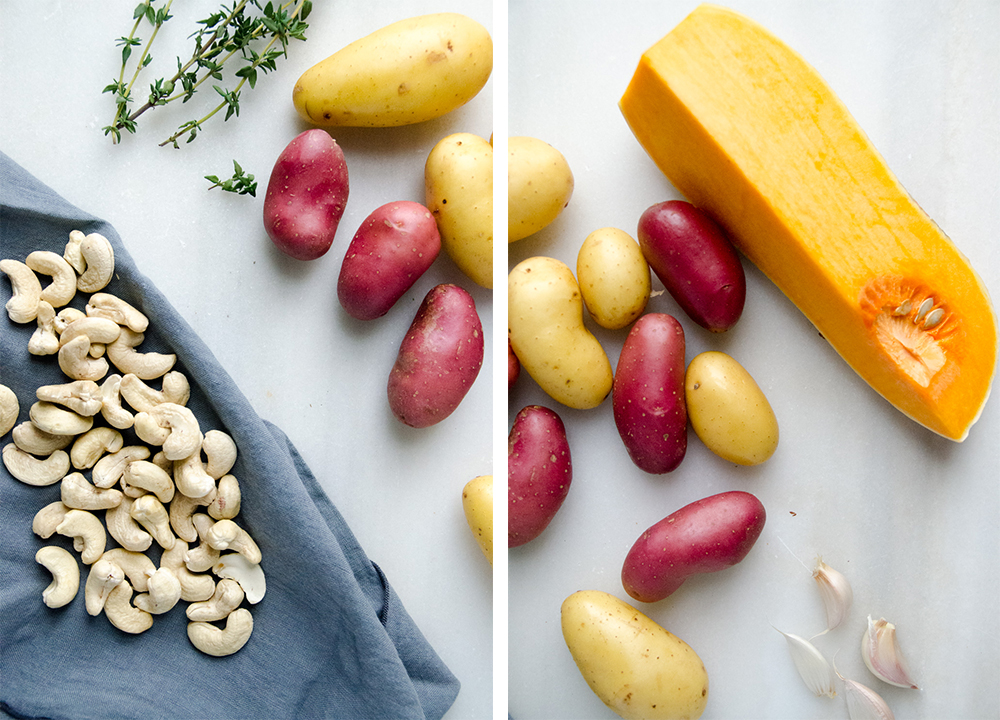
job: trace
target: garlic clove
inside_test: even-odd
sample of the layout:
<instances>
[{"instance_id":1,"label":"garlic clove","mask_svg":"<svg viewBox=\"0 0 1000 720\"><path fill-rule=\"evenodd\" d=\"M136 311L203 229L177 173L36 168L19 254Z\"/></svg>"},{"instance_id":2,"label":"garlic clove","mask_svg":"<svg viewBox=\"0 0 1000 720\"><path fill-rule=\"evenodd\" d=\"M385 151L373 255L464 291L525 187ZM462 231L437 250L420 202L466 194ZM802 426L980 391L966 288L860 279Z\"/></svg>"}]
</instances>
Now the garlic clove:
<instances>
[{"instance_id":1,"label":"garlic clove","mask_svg":"<svg viewBox=\"0 0 1000 720\"><path fill-rule=\"evenodd\" d=\"M918 689L917 685L911 679L907 665L898 645L894 624L887 622L883 617L874 622L869 614L867 629L862 638L861 649L864 661L869 670L882 681L898 687Z\"/></svg>"},{"instance_id":2,"label":"garlic clove","mask_svg":"<svg viewBox=\"0 0 1000 720\"><path fill-rule=\"evenodd\" d=\"M823 632L828 632L841 624L846 617L853 601L853 593L850 585L845 576L825 563L819 558L812 575L817 584L827 615L827 629Z\"/></svg>"},{"instance_id":3,"label":"garlic clove","mask_svg":"<svg viewBox=\"0 0 1000 720\"><path fill-rule=\"evenodd\" d=\"M796 669L808 688L817 696L836 697L834 670L830 664L815 646L807 640L799 636L779 631L785 638Z\"/></svg>"},{"instance_id":4,"label":"garlic clove","mask_svg":"<svg viewBox=\"0 0 1000 720\"><path fill-rule=\"evenodd\" d=\"M845 678L834 666L834 670L844 685L846 701L850 720L895 720L893 713L884 699L873 690L855 681Z\"/></svg>"}]
</instances>

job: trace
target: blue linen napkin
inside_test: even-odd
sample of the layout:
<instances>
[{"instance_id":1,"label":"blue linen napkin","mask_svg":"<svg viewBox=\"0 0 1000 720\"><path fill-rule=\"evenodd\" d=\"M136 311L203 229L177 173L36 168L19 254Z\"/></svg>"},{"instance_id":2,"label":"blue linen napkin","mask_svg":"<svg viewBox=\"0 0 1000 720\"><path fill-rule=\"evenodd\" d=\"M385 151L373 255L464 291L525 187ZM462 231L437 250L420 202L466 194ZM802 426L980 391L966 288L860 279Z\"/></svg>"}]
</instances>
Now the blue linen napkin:
<instances>
[{"instance_id":1,"label":"blue linen napkin","mask_svg":"<svg viewBox=\"0 0 1000 720\"><path fill-rule=\"evenodd\" d=\"M152 629L134 637L115 629L103 614L93 618L85 611L83 586L88 568L81 564L81 587L73 603L50 610L40 596L52 577L33 558L44 544L60 544L72 552L72 540L56 535L45 541L32 533L31 522L36 510L59 498L59 485L35 488L17 481L0 465L0 714L16 718L221 720L342 718L353 719L441 718L456 699L460 684L422 635L380 569L371 561L284 432L259 417L209 350L148 279L140 273L111 224L76 209L0 151L0 257L22 260L36 248L62 253L71 230L101 233L114 244L116 275L107 289L140 309L151 321L139 350L177 353L177 365L193 386L189 403L204 431L217 427L232 435L240 451L232 473L239 479L243 498L237 522L248 529L262 550L268 592L259 604L249 606L255 625L249 643L235 654L221 659L204 655L189 644L183 603L155 619ZM36 324L16 325L0 307L0 382L15 390L21 405L20 420L25 420L39 385L67 382L52 356L35 357L26 348ZM10 282L0 278L0 306L11 296ZM83 307L80 296L71 305Z\"/></svg>"}]
</instances>

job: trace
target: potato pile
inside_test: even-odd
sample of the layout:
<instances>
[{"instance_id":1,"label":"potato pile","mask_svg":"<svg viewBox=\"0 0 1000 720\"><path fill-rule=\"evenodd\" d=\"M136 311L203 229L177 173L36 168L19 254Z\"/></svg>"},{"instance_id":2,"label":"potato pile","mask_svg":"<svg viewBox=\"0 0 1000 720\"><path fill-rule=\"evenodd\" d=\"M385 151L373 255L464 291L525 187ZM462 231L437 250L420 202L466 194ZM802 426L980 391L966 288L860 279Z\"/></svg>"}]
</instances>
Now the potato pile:
<instances>
[{"instance_id":1,"label":"potato pile","mask_svg":"<svg viewBox=\"0 0 1000 720\"><path fill-rule=\"evenodd\" d=\"M326 128L344 127L390 128L433 120L471 101L485 87L493 68L492 38L481 24L459 13L436 13L397 21L349 44L304 72L293 87L292 100L298 115L315 127L296 136L278 156L270 177L263 209L264 228L277 248L292 258L309 262L324 256L332 246L349 197L349 174L344 152ZM372 322L386 315L436 260L442 250L473 283L491 290L493 283L493 143L469 132L456 132L440 139L425 158L423 202L393 198L371 211L351 239L337 277L338 302L353 319ZM409 427L424 428L438 424L454 412L476 381L484 359L483 329L472 294L455 283L435 285L426 295L401 343L387 383L387 400L394 417ZM492 552L483 544L486 513L492 518L492 475L488 486L478 477L464 489L463 503L471 529L491 562Z\"/></svg>"},{"instance_id":2,"label":"potato pile","mask_svg":"<svg viewBox=\"0 0 1000 720\"><path fill-rule=\"evenodd\" d=\"M723 459L743 466L764 463L776 450L779 428L770 404L753 379L735 359L719 351L703 352L686 365L684 322L691 321L712 333L724 333L740 320L747 287L741 261L723 231L709 216L686 201L667 201L648 208L637 221L638 239L613 226L592 231L578 248L576 272L559 259L537 255L519 261L508 273L509 390L523 370L556 402L576 410L594 409L611 396L615 426L630 460L647 474L666 474L678 469L687 453L689 425L706 446ZM709 676L695 651L633 607L606 593L584 590L566 599L562 608L562 633L577 666L593 691L614 711L625 718L699 718L707 703ZM638 602L653 603L670 596L692 575L720 571L744 560L763 530L767 513L757 497L747 492L722 492L682 507L641 533L622 562L622 588ZM517 412L508 439L508 548L533 541L548 527L569 493L573 477L571 451L562 417L552 409L534 404ZM574 179L564 156L545 142L511 137L509 196L509 242L517 242L552 224L570 200ZM584 309L598 326L626 334L615 370L603 346L585 322ZM654 273L684 312L684 318L647 310Z\"/></svg>"}]
</instances>

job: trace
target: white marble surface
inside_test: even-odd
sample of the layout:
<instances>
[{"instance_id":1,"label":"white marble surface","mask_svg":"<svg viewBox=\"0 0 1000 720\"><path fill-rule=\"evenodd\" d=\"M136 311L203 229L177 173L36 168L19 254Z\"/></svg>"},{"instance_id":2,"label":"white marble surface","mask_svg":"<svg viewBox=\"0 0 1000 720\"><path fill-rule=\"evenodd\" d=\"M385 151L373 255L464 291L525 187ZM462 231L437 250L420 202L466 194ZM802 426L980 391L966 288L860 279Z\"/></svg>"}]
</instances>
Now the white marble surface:
<instances>
[{"instance_id":1,"label":"white marble surface","mask_svg":"<svg viewBox=\"0 0 1000 720\"><path fill-rule=\"evenodd\" d=\"M687 323L688 358L705 349L721 349L735 356L754 375L775 408L783 435L776 455L755 469L733 467L708 452L692 433L682 467L667 476L647 476L632 465L615 430L609 402L590 412L559 407L524 378L510 398L508 422L521 407L536 402L558 409L567 426L574 462L574 481L564 506L541 538L509 554L509 703L515 720L614 717L587 688L560 637L559 608L563 599L578 589L600 589L627 600L618 576L625 553L642 531L678 507L715 492L739 488L759 495L768 510L768 522L754 550L737 568L690 581L669 599L642 608L694 647L707 665L712 690L704 719L798 720L848 717L844 699L815 698L803 687L776 628L810 637L824 628L825 616L809 570L817 554L845 573L854 585L855 604L847 624L815 641L845 674L879 691L900 718L987 720L1000 714L997 684L1000 670L1000 399L994 397L963 445L940 439L907 420L859 380L775 287L747 264L748 296L744 318L724 337L712 337ZM897 2L869 1L732 0L728 5L763 23L811 62L845 101L911 194L949 234L985 280L994 300L1000 297L1000 60L996 43L1000 6L991 0ZM695 1L622 2L509 0L509 134L541 137L563 151L575 173L576 191L564 215L540 235L511 246L510 264L534 254L554 255L574 268L577 250L588 233L602 226L617 226L633 234L641 211L657 202L679 196L636 143L616 106L641 54L695 7ZM887 687L867 672L857 651L868 613L893 621L921 691ZM625 334L597 331L614 365ZM679 313L669 296L658 296L648 309Z\"/></svg>"},{"instance_id":2,"label":"white marble surface","mask_svg":"<svg viewBox=\"0 0 1000 720\"><path fill-rule=\"evenodd\" d=\"M298 448L373 560L382 567L415 621L463 685L448 718L483 718L492 716L492 581L490 568L468 530L461 505L462 486L474 476L492 472L492 296L466 279L444 255L386 317L368 324L353 320L340 308L335 292L340 261L355 230L374 208L396 199L423 200L423 162L440 138L460 130L488 137L492 131L493 82L468 105L441 119L401 129L333 131L347 156L352 192L333 249L320 260L302 264L275 251L261 227L262 201L271 167L286 143L306 128L291 104L291 89L301 72L349 42L399 18L447 10L462 12L492 28L493 7L488 0L343 0L314 3L306 43L293 42L288 58L243 96L240 117L225 123L212 120L196 141L177 150L156 146L213 91L200 92L186 108L160 108L140 119L139 133L114 146L101 132L115 111L111 96L100 92L118 73L120 55L114 41L129 31L135 0L7 0L0 11L0 149L77 206L114 224L137 262L205 341L261 416L281 426ZM485 327L487 359L476 383L458 410L438 426L418 431L400 425L388 411L384 387L400 341L426 291L439 282L457 282L472 291ZM202 0L173 4L174 17L157 37L151 70L160 75L173 70L175 56L188 49L186 37L219 3ZM260 181L256 199L209 191L204 175L230 176L234 158Z\"/></svg>"}]
</instances>

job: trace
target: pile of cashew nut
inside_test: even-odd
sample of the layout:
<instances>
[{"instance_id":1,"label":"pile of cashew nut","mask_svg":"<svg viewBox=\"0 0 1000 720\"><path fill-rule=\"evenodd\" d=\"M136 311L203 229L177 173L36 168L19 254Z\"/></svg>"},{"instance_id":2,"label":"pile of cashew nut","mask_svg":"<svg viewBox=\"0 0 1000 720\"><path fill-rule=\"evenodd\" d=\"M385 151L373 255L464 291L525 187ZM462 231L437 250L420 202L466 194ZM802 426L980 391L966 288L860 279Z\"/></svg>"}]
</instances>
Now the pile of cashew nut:
<instances>
[{"instance_id":1,"label":"pile of cashew nut","mask_svg":"<svg viewBox=\"0 0 1000 720\"><path fill-rule=\"evenodd\" d=\"M64 253L33 251L24 260L0 259L0 270L9 277L13 292L5 308L13 323L36 323L27 351L35 356L54 356L68 383L39 386L27 420L18 424L20 409L15 393L0 384L0 438L10 433L13 440L2 448L3 464L16 479L33 487L60 484L60 499L38 510L31 530L43 540L57 534L73 539L73 547L89 570L84 584L85 609L93 617L103 612L113 625L126 633L140 633L152 627L154 617L187 601L188 637L196 649L213 656L232 655L248 642L254 623L244 601L254 605L264 597L265 583L259 548L249 533L234 520L240 511L240 486L231 473L238 451L232 438L220 429L203 430L187 403L191 391L187 378L174 368L176 355L138 351L148 325L146 316L124 300L103 291L114 273L114 249L105 236L71 231ZM49 570L53 578L41 597L50 608L66 607L79 593L81 571L76 557L60 545L47 545L38 550L35 560ZM68 306L78 292L89 294L84 311ZM145 552L155 545L160 549L159 566ZM109 547L108 534L118 547Z\"/></svg>"}]
</instances>

